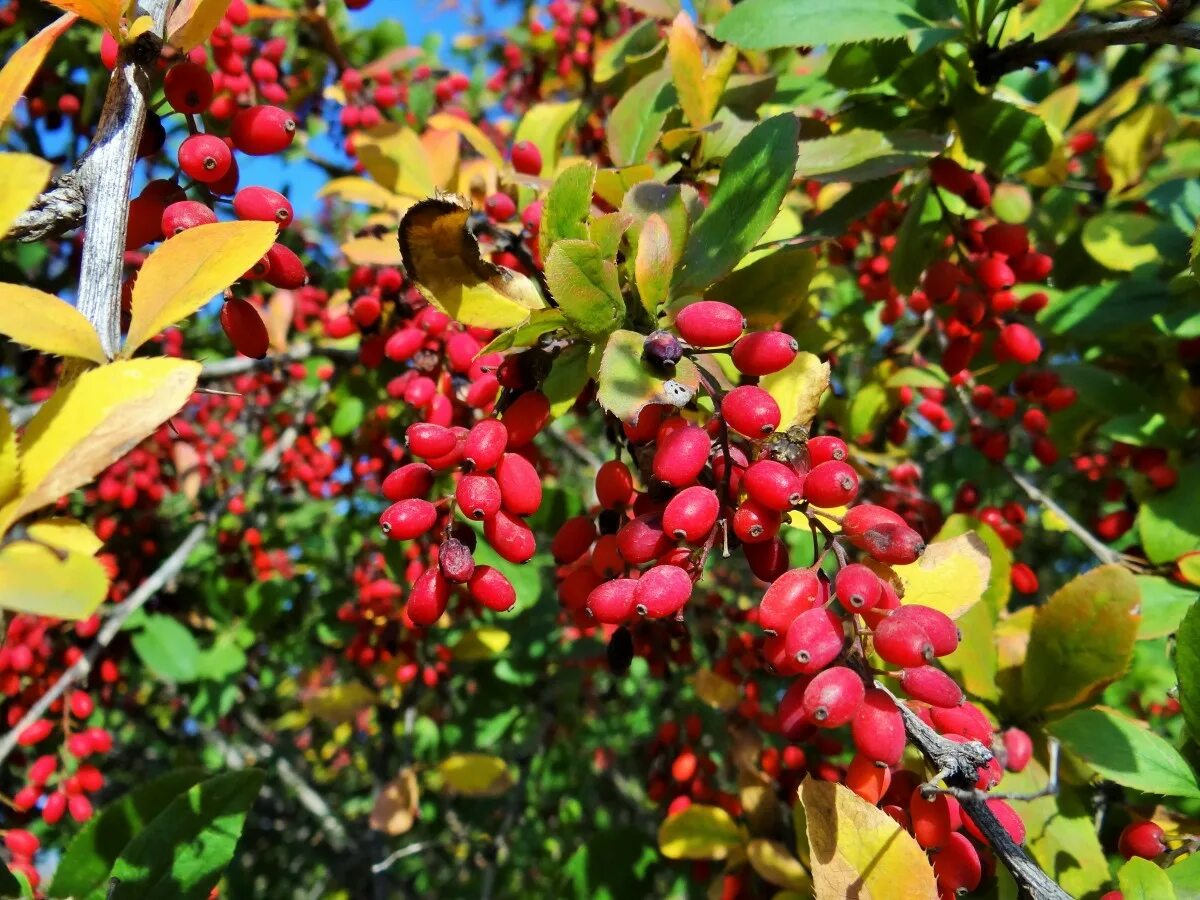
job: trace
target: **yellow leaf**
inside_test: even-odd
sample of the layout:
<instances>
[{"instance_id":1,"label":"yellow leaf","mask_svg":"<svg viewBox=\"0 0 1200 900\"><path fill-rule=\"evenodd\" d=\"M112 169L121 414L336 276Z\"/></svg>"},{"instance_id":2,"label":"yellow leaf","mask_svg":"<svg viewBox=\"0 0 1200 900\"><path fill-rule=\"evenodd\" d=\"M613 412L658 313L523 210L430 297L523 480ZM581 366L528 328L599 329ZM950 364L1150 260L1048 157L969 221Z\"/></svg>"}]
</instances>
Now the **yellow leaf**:
<instances>
[{"instance_id":1,"label":"yellow leaf","mask_svg":"<svg viewBox=\"0 0 1200 900\"><path fill-rule=\"evenodd\" d=\"M148 15L140 15L130 24L126 28L124 39L126 44L132 43L143 34L151 32L154 28L154 20Z\"/></svg>"},{"instance_id":2,"label":"yellow leaf","mask_svg":"<svg viewBox=\"0 0 1200 900\"><path fill-rule=\"evenodd\" d=\"M701 667L692 678L694 690L701 700L710 706L720 711L728 711L737 706L740 696L740 687L709 669Z\"/></svg>"},{"instance_id":3,"label":"yellow leaf","mask_svg":"<svg viewBox=\"0 0 1200 900\"><path fill-rule=\"evenodd\" d=\"M421 143L425 150L430 169L430 175L438 190L452 188L459 161L460 151L460 139L456 132L428 129L420 137Z\"/></svg>"},{"instance_id":4,"label":"yellow leaf","mask_svg":"<svg viewBox=\"0 0 1200 900\"><path fill-rule=\"evenodd\" d=\"M895 820L842 785L813 779L810 775L802 785L799 793L807 820L807 833L811 851L811 866L816 898L855 897L859 900L935 900L938 896L934 872L925 853L913 838Z\"/></svg>"},{"instance_id":5,"label":"yellow leaf","mask_svg":"<svg viewBox=\"0 0 1200 900\"><path fill-rule=\"evenodd\" d=\"M412 768L406 768L385 786L376 799L369 820L370 827L394 837L408 832L415 822L418 810L419 790L415 773Z\"/></svg>"},{"instance_id":6,"label":"yellow leaf","mask_svg":"<svg viewBox=\"0 0 1200 900\"><path fill-rule=\"evenodd\" d=\"M783 843L761 838L750 841L747 850L747 857L753 869L768 883L802 892L810 892L812 888L812 881L802 865Z\"/></svg>"},{"instance_id":7,"label":"yellow leaf","mask_svg":"<svg viewBox=\"0 0 1200 900\"><path fill-rule=\"evenodd\" d=\"M17 494L19 483L19 456L15 430L12 425L7 408L0 403L0 511ZM4 528L0 527L0 535Z\"/></svg>"},{"instance_id":8,"label":"yellow leaf","mask_svg":"<svg viewBox=\"0 0 1200 900\"><path fill-rule=\"evenodd\" d=\"M294 19L296 15L295 10L269 6L261 4L249 3L246 8L251 21L277 21Z\"/></svg>"},{"instance_id":9,"label":"yellow leaf","mask_svg":"<svg viewBox=\"0 0 1200 900\"><path fill-rule=\"evenodd\" d=\"M456 660L465 661L476 661L489 659L503 652L511 642L511 635L503 629L485 626L480 626L467 631L453 647L453 655Z\"/></svg>"},{"instance_id":10,"label":"yellow leaf","mask_svg":"<svg viewBox=\"0 0 1200 900\"><path fill-rule=\"evenodd\" d=\"M952 618L958 618L982 598L988 584L991 568L990 556L986 544L972 531L953 538L930 544L917 562L892 567L904 586L903 603L908 604L920 604L940 610Z\"/></svg>"},{"instance_id":11,"label":"yellow leaf","mask_svg":"<svg viewBox=\"0 0 1200 900\"><path fill-rule=\"evenodd\" d=\"M1148 166L1160 155L1174 125L1174 115L1166 106L1159 104L1150 104L1136 109L1115 125L1105 139L1103 146L1103 157L1112 180L1112 193L1119 193L1142 179Z\"/></svg>"},{"instance_id":12,"label":"yellow leaf","mask_svg":"<svg viewBox=\"0 0 1200 900\"><path fill-rule=\"evenodd\" d=\"M1147 78L1143 75L1128 80L1075 122L1066 133L1070 136L1097 130L1107 122L1123 115L1135 106L1142 90L1146 86Z\"/></svg>"},{"instance_id":13,"label":"yellow leaf","mask_svg":"<svg viewBox=\"0 0 1200 900\"><path fill-rule=\"evenodd\" d=\"M466 139L472 148L483 157L498 167L503 165L503 158L498 148L475 124L467 120L451 114L442 112L434 114L426 121L429 128L456 132Z\"/></svg>"},{"instance_id":14,"label":"yellow leaf","mask_svg":"<svg viewBox=\"0 0 1200 900\"><path fill-rule=\"evenodd\" d=\"M114 37L120 37L120 22L123 9L123 0L47 0L53 5L70 13L74 13L83 18L106 29Z\"/></svg>"},{"instance_id":15,"label":"yellow leaf","mask_svg":"<svg viewBox=\"0 0 1200 900\"><path fill-rule=\"evenodd\" d=\"M130 357L136 349L168 327L192 314L240 278L265 254L275 241L278 229L274 222L234 221L207 224L188 229L168 239L147 258L138 274L133 290L131 322L122 356Z\"/></svg>"},{"instance_id":16,"label":"yellow leaf","mask_svg":"<svg viewBox=\"0 0 1200 900\"><path fill-rule=\"evenodd\" d=\"M0 333L23 345L42 352L58 356L80 358L99 363L107 361L98 336L90 322L74 307L55 296L30 287L13 284L0 284Z\"/></svg>"},{"instance_id":17,"label":"yellow leaf","mask_svg":"<svg viewBox=\"0 0 1200 900\"><path fill-rule=\"evenodd\" d=\"M722 860L741 848L745 842L745 835L733 818L722 807L700 804L692 804L683 810L667 817L661 824L658 831L658 846L663 855L672 859L699 859Z\"/></svg>"},{"instance_id":18,"label":"yellow leaf","mask_svg":"<svg viewBox=\"0 0 1200 900\"><path fill-rule=\"evenodd\" d=\"M68 517L50 517L29 525L27 532L33 540L48 545L64 552L74 552L89 556L94 555L104 544L87 525L76 519Z\"/></svg>"},{"instance_id":19,"label":"yellow leaf","mask_svg":"<svg viewBox=\"0 0 1200 900\"><path fill-rule=\"evenodd\" d=\"M598 170L595 177L594 194L615 208L620 208L629 190L637 184L654 178L654 170L650 165L641 164L622 168L608 168Z\"/></svg>"},{"instance_id":20,"label":"yellow leaf","mask_svg":"<svg viewBox=\"0 0 1200 900\"><path fill-rule=\"evenodd\" d=\"M0 607L32 614L64 619L82 619L90 616L104 599L109 585L107 572L102 564L90 555L72 551L60 552L32 541L20 540L9 544L0 550Z\"/></svg>"},{"instance_id":21,"label":"yellow leaf","mask_svg":"<svg viewBox=\"0 0 1200 900\"><path fill-rule=\"evenodd\" d=\"M680 12L673 21L668 39L668 56L673 80L681 107L690 123L697 129L707 126L711 121L738 56L736 47L726 46L706 68L703 60L704 50L699 34L690 16L685 12Z\"/></svg>"},{"instance_id":22,"label":"yellow leaf","mask_svg":"<svg viewBox=\"0 0 1200 900\"><path fill-rule=\"evenodd\" d=\"M332 180L323 185L316 195L320 197L334 197L349 202L362 203L376 208L398 212L404 212L413 205L414 201L408 198L399 196L376 182L361 177L349 176Z\"/></svg>"},{"instance_id":23,"label":"yellow leaf","mask_svg":"<svg viewBox=\"0 0 1200 900\"><path fill-rule=\"evenodd\" d=\"M266 323L271 349L282 353L288 349L289 334L294 318L296 295L294 291L286 290L277 290L272 296L266 307L264 318Z\"/></svg>"},{"instance_id":24,"label":"yellow leaf","mask_svg":"<svg viewBox=\"0 0 1200 900\"><path fill-rule=\"evenodd\" d=\"M351 681L325 688L304 700L304 706L312 715L332 724L338 724L351 721L363 710L375 704L377 700L375 693L365 685L357 681Z\"/></svg>"},{"instance_id":25,"label":"yellow leaf","mask_svg":"<svg viewBox=\"0 0 1200 900\"><path fill-rule=\"evenodd\" d=\"M543 165L539 175L547 178L556 171L566 134L579 109L581 101L573 100L565 103L539 103L531 107L522 118L515 132L514 142L529 140L537 146L542 156Z\"/></svg>"},{"instance_id":26,"label":"yellow leaf","mask_svg":"<svg viewBox=\"0 0 1200 900\"><path fill-rule=\"evenodd\" d=\"M91 481L96 474L129 451L187 403L196 383L202 365L193 361L164 358L147 358L130 361L120 361L93 369L57 389L26 427L21 443L21 478L20 501L11 515L19 517L51 503ZM0 517L0 533L9 524Z\"/></svg>"},{"instance_id":27,"label":"yellow leaf","mask_svg":"<svg viewBox=\"0 0 1200 900\"><path fill-rule=\"evenodd\" d=\"M357 158L375 181L392 192L418 198L426 197L434 193L437 187L430 170L430 163L425 148L417 134L411 129L389 123L357 134L354 141Z\"/></svg>"},{"instance_id":28,"label":"yellow leaf","mask_svg":"<svg viewBox=\"0 0 1200 900\"><path fill-rule=\"evenodd\" d=\"M457 193L471 198L481 205L491 194L498 190L499 178L499 168L488 159L477 158L460 161L455 187Z\"/></svg>"},{"instance_id":29,"label":"yellow leaf","mask_svg":"<svg viewBox=\"0 0 1200 900\"><path fill-rule=\"evenodd\" d=\"M438 765L437 770L445 789L461 795L477 797L496 796L508 790L514 783L506 762L499 757L476 753L465 753L451 755Z\"/></svg>"},{"instance_id":30,"label":"yellow leaf","mask_svg":"<svg viewBox=\"0 0 1200 900\"><path fill-rule=\"evenodd\" d=\"M836 534L841 532L841 525L831 517L841 518L849 508L846 506L827 509L811 508L810 511L821 518L821 522L829 532ZM793 511L789 513L788 522L790 526L812 532L808 517L801 513Z\"/></svg>"},{"instance_id":31,"label":"yellow leaf","mask_svg":"<svg viewBox=\"0 0 1200 900\"><path fill-rule=\"evenodd\" d=\"M1061 132L1066 131L1081 99L1081 90L1077 82L1073 82L1059 88L1050 94L1033 109L1041 119Z\"/></svg>"},{"instance_id":32,"label":"yellow leaf","mask_svg":"<svg viewBox=\"0 0 1200 900\"><path fill-rule=\"evenodd\" d=\"M543 308L544 304L534 284L524 276L483 260L477 241L467 228L469 205L462 197L443 195L417 204L404 215L400 227L400 247L405 267L424 295L433 305L463 324L487 328L502 329L524 323L531 310Z\"/></svg>"},{"instance_id":33,"label":"yellow leaf","mask_svg":"<svg viewBox=\"0 0 1200 900\"><path fill-rule=\"evenodd\" d=\"M34 155L15 153L0 154L0 238L6 234L17 217L29 207L48 183L53 167L51 163Z\"/></svg>"},{"instance_id":34,"label":"yellow leaf","mask_svg":"<svg viewBox=\"0 0 1200 900\"><path fill-rule=\"evenodd\" d=\"M342 244L341 249L348 261L356 265L398 266L403 263L398 243L393 234L386 237L362 237L354 238Z\"/></svg>"},{"instance_id":35,"label":"yellow leaf","mask_svg":"<svg viewBox=\"0 0 1200 900\"><path fill-rule=\"evenodd\" d=\"M0 129L6 123L18 101L41 66L49 51L58 38L78 17L68 13L46 26L32 39L26 42L11 55L0 72Z\"/></svg>"},{"instance_id":36,"label":"yellow leaf","mask_svg":"<svg viewBox=\"0 0 1200 900\"><path fill-rule=\"evenodd\" d=\"M180 493L188 499L194 501L198 495L202 483L201 460L200 455L193 445L185 441L179 440L172 443L172 460L175 470Z\"/></svg>"},{"instance_id":37,"label":"yellow leaf","mask_svg":"<svg viewBox=\"0 0 1200 900\"><path fill-rule=\"evenodd\" d=\"M786 368L761 379L760 384L775 400L783 414L780 431L784 431L793 426L807 426L816 414L822 396L829 385L830 369L828 362L823 362L814 354L802 350Z\"/></svg>"},{"instance_id":38,"label":"yellow leaf","mask_svg":"<svg viewBox=\"0 0 1200 900\"><path fill-rule=\"evenodd\" d=\"M184 0L172 11L167 27L167 44L186 52L207 41L229 7L231 0Z\"/></svg>"}]
</instances>

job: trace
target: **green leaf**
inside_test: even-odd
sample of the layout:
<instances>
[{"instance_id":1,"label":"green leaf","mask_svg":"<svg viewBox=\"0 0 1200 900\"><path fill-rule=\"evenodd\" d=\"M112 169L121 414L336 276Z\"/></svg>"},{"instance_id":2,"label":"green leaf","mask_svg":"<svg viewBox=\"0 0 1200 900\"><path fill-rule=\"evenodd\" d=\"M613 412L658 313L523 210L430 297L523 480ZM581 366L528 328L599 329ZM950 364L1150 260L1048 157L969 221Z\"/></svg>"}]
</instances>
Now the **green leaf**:
<instances>
[{"instance_id":1,"label":"green leaf","mask_svg":"<svg viewBox=\"0 0 1200 900\"><path fill-rule=\"evenodd\" d=\"M598 341L619 326L624 318L625 308L620 289L615 261L605 258L596 244L585 240L559 240L545 259L545 274L547 283L564 316L575 330L594 341Z\"/></svg>"},{"instance_id":2,"label":"green leaf","mask_svg":"<svg viewBox=\"0 0 1200 900\"><path fill-rule=\"evenodd\" d=\"M1194 740L1200 742L1200 605L1193 604L1182 620L1176 638L1174 660L1178 683L1178 691L1179 699L1188 729Z\"/></svg>"},{"instance_id":3,"label":"green leaf","mask_svg":"<svg viewBox=\"0 0 1200 900\"><path fill-rule=\"evenodd\" d=\"M659 308L670 299L670 284L683 247L674 240L667 222L660 216L653 214L646 221L638 238L635 265L635 279L641 303L653 322L656 318Z\"/></svg>"},{"instance_id":4,"label":"green leaf","mask_svg":"<svg viewBox=\"0 0 1200 900\"><path fill-rule=\"evenodd\" d=\"M733 270L738 261L750 251L775 218L793 179L799 134L799 121L790 113L762 121L741 141L727 159L712 200L691 231L675 281L675 295L700 291Z\"/></svg>"},{"instance_id":5,"label":"green leaf","mask_svg":"<svg viewBox=\"0 0 1200 900\"><path fill-rule=\"evenodd\" d=\"M0 897L19 897L24 896L24 892L20 883L16 875L4 864L0 862Z\"/></svg>"},{"instance_id":6,"label":"green leaf","mask_svg":"<svg viewBox=\"0 0 1200 900\"><path fill-rule=\"evenodd\" d=\"M205 900L232 858L248 812L260 790L265 775L261 770L249 769L219 775L194 786L173 801L128 844L112 868L111 876L121 881L111 895L112 900Z\"/></svg>"},{"instance_id":7,"label":"green leaf","mask_svg":"<svg viewBox=\"0 0 1200 900\"><path fill-rule=\"evenodd\" d=\"M1118 881L1123 900L1176 900L1177 895L1167 872L1150 860L1139 857L1133 857L1122 866L1118 873Z\"/></svg>"},{"instance_id":8,"label":"green leaf","mask_svg":"<svg viewBox=\"0 0 1200 900\"><path fill-rule=\"evenodd\" d=\"M863 383L850 399L846 414L848 430L847 437L856 441L872 436L892 405L887 390L881 382L873 379Z\"/></svg>"},{"instance_id":9,"label":"green leaf","mask_svg":"<svg viewBox=\"0 0 1200 900\"><path fill-rule=\"evenodd\" d=\"M955 652L939 659L940 664L972 697L995 702L999 697L996 677L998 662L995 641L993 611L986 602L974 603L967 611L954 621L962 638Z\"/></svg>"},{"instance_id":10,"label":"green leaf","mask_svg":"<svg viewBox=\"0 0 1200 900\"><path fill-rule=\"evenodd\" d=\"M557 418L569 410L589 380L588 363L589 347L581 344L576 344L567 348L555 357L549 373L542 386L542 391L551 402L551 415Z\"/></svg>"},{"instance_id":11,"label":"green leaf","mask_svg":"<svg viewBox=\"0 0 1200 900\"><path fill-rule=\"evenodd\" d=\"M1081 704L1102 687L1122 675L1129 663L1139 624L1140 593L1134 576L1124 567L1113 564L1099 567L1073 579L1036 610L1026 658L1021 672L1023 701L1029 714L1042 710L1064 709Z\"/></svg>"},{"instance_id":12,"label":"green leaf","mask_svg":"<svg viewBox=\"0 0 1200 900\"><path fill-rule=\"evenodd\" d=\"M150 615L145 618L142 630L132 638L132 645L144 664L157 676L169 682L180 683L193 681L197 678L200 655L200 648L192 632L178 620L166 615Z\"/></svg>"},{"instance_id":13,"label":"green leaf","mask_svg":"<svg viewBox=\"0 0 1200 900\"><path fill-rule=\"evenodd\" d=\"M632 64L646 60L655 55L662 44L657 23L650 19L646 19L621 34L596 56L593 71L594 79L597 84L604 84L618 77Z\"/></svg>"},{"instance_id":14,"label":"green leaf","mask_svg":"<svg viewBox=\"0 0 1200 900\"><path fill-rule=\"evenodd\" d=\"M598 401L603 408L625 422L635 423L642 409L650 403L668 403L682 407L694 397L699 385L699 374L694 364L685 357L676 364L675 370L668 378L654 371L642 360L645 335L621 329L610 335L602 355L599 372Z\"/></svg>"},{"instance_id":15,"label":"green leaf","mask_svg":"<svg viewBox=\"0 0 1200 900\"><path fill-rule=\"evenodd\" d=\"M1115 271L1131 271L1141 265L1152 264L1160 260L1160 253L1154 239L1161 226L1157 220L1149 216L1126 212L1106 211L1087 219L1081 233L1081 241L1088 254L1107 269Z\"/></svg>"},{"instance_id":16,"label":"green leaf","mask_svg":"<svg viewBox=\"0 0 1200 900\"><path fill-rule=\"evenodd\" d=\"M744 315L751 330L768 330L779 324L789 333L794 333L792 326L818 316L813 304L805 302L809 295L809 285L816 270L817 256L813 250L794 246L785 246L776 251L738 268L705 291L706 298L722 300L738 308Z\"/></svg>"},{"instance_id":17,"label":"green leaf","mask_svg":"<svg viewBox=\"0 0 1200 900\"><path fill-rule=\"evenodd\" d=\"M130 841L174 799L204 778L205 772L199 768L173 770L133 789L119 799L112 802L86 823L68 846L59 863L52 883L54 896L85 898L104 898L109 872Z\"/></svg>"},{"instance_id":18,"label":"green leaf","mask_svg":"<svg viewBox=\"0 0 1200 900\"><path fill-rule=\"evenodd\" d=\"M796 177L830 181L870 181L886 177L921 164L944 150L946 146L946 138L915 130L901 130L885 132L862 129L853 129L834 135L801 141L796 159Z\"/></svg>"},{"instance_id":19,"label":"green leaf","mask_svg":"<svg viewBox=\"0 0 1200 900\"><path fill-rule=\"evenodd\" d=\"M1200 787L1195 774L1179 752L1164 739L1133 719L1114 710L1099 708L1079 710L1047 726L1048 733L1059 739L1065 749L1083 760L1104 778L1145 793L1192 798L1200 797Z\"/></svg>"},{"instance_id":20,"label":"green leaf","mask_svg":"<svg viewBox=\"0 0 1200 900\"><path fill-rule=\"evenodd\" d=\"M964 149L968 155L1001 174L1019 172L1041 165L1049 159L1054 147L1054 139L1046 125L1036 113L995 98L970 93L961 98L956 108L956 117Z\"/></svg>"},{"instance_id":21,"label":"green leaf","mask_svg":"<svg viewBox=\"0 0 1200 900\"><path fill-rule=\"evenodd\" d=\"M1145 499L1138 512L1137 523L1143 546L1151 563L1168 563L1200 546L1200 503L1195 502L1200 493L1200 463L1193 463L1179 471L1178 481L1171 490L1154 494Z\"/></svg>"},{"instance_id":22,"label":"green leaf","mask_svg":"<svg viewBox=\"0 0 1200 900\"><path fill-rule=\"evenodd\" d=\"M912 196L909 207L897 233L889 274L897 290L903 293L909 293L916 287L925 268L932 262L942 245L941 206L931 194L929 180L923 180Z\"/></svg>"},{"instance_id":23,"label":"green leaf","mask_svg":"<svg viewBox=\"0 0 1200 900\"><path fill-rule=\"evenodd\" d=\"M666 118L678 101L668 71L664 70L652 73L639 81L623 95L611 112L607 122L607 140L610 155L617 166L630 166L643 163L657 144L662 133Z\"/></svg>"},{"instance_id":24,"label":"green leaf","mask_svg":"<svg viewBox=\"0 0 1200 900\"><path fill-rule=\"evenodd\" d=\"M1038 314L1038 322L1055 335L1069 335L1074 339L1124 340L1132 328L1149 329L1153 316L1171 309L1173 301L1162 280L1136 277L1119 281L1084 286L1056 295L1051 293L1051 303Z\"/></svg>"},{"instance_id":25,"label":"green leaf","mask_svg":"<svg viewBox=\"0 0 1200 900\"><path fill-rule=\"evenodd\" d=\"M349 435L357 431L364 419L366 409L364 400L356 396L345 396L340 400L330 423L330 429L336 436L343 437Z\"/></svg>"},{"instance_id":26,"label":"green leaf","mask_svg":"<svg viewBox=\"0 0 1200 900\"><path fill-rule=\"evenodd\" d=\"M1022 16L1020 20L1020 26L1015 36L1020 37L1032 36L1036 40L1040 40L1055 33L1067 25L1083 5L1084 0L1043 0L1033 11Z\"/></svg>"},{"instance_id":27,"label":"green leaf","mask_svg":"<svg viewBox=\"0 0 1200 900\"><path fill-rule=\"evenodd\" d=\"M564 169L555 180L545 198L539 236L539 246L543 259L548 256L554 243L562 239L584 240L588 238L587 222L589 218L596 168L591 162L583 162Z\"/></svg>"},{"instance_id":28,"label":"green leaf","mask_svg":"<svg viewBox=\"0 0 1200 900\"><path fill-rule=\"evenodd\" d=\"M230 638L224 638L217 641L210 647L203 649L198 656L197 673L200 678L216 681L223 681L243 670L247 663L246 655Z\"/></svg>"},{"instance_id":29,"label":"green leaf","mask_svg":"<svg viewBox=\"0 0 1200 900\"><path fill-rule=\"evenodd\" d=\"M902 0L842 0L834 10L823 0L746 0L734 7L718 24L714 32L715 38L747 50L763 50L784 47L831 45L904 37L912 30L929 25L914 10L912 5Z\"/></svg>"},{"instance_id":30,"label":"green leaf","mask_svg":"<svg viewBox=\"0 0 1200 900\"><path fill-rule=\"evenodd\" d=\"M537 146L542 156L543 165L540 175L546 177L553 174L556 170L565 137L580 107L579 99L561 103L540 103L531 107L522 118L516 130L514 142L529 140Z\"/></svg>"},{"instance_id":31,"label":"green leaf","mask_svg":"<svg viewBox=\"0 0 1200 900\"><path fill-rule=\"evenodd\" d=\"M1158 638L1174 633L1179 627L1184 617L1200 597L1200 592L1194 587L1179 584L1160 576L1137 575L1136 579L1142 596L1142 619L1138 635L1139 640Z\"/></svg>"},{"instance_id":32,"label":"green leaf","mask_svg":"<svg viewBox=\"0 0 1200 900\"><path fill-rule=\"evenodd\" d=\"M1185 858L1166 869L1166 873L1177 895L1188 898L1200 896L1200 854L1192 853Z\"/></svg>"}]
</instances>

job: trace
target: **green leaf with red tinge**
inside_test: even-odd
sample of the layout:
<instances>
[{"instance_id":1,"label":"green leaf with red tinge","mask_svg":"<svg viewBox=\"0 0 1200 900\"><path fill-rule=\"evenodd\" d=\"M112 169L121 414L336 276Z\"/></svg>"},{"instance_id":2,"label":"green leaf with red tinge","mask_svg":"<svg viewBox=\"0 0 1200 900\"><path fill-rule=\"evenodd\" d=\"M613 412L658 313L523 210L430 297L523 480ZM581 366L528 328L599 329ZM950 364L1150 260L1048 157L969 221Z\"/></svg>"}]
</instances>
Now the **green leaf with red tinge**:
<instances>
[{"instance_id":1,"label":"green leaf with red tinge","mask_svg":"<svg viewBox=\"0 0 1200 900\"><path fill-rule=\"evenodd\" d=\"M548 257L553 246L558 240L567 239L582 240L588 237L587 221L590 213L592 193L596 174L596 166L589 161L567 167L555 180L545 198L542 218L539 233L539 248L543 258Z\"/></svg>"},{"instance_id":2,"label":"green leaf with red tinge","mask_svg":"<svg viewBox=\"0 0 1200 900\"><path fill-rule=\"evenodd\" d=\"M615 261L605 258L597 245L589 241L568 239L558 241L545 259L546 281L561 311L574 330L596 342L615 330L624 321L625 309Z\"/></svg>"},{"instance_id":3,"label":"green leaf with red tinge","mask_svg":"<svg viewBox=\"0 0 1200 900\"><path fill-rule=\"evenodd\" d=\"M602 407L625 422L635 422L645 406L652 403L667 403L678 406L684 405L694 397L699 386L699 375L695 364L687 358L680 359L669 378L651 369L642 359L645 335L626 330L619 330L610 335L602 355L598 375L598 400Z\"/></svg>"},{"instance_id":4,"label":"green leaf with red tinge","mask_svg":"<svg viewBox=\"0 0 1200 900\"><path fill-rule=\"evenodd\" d=\"M647 219L638 240L635 268L635 280L642 305L653 320L659 308L670 299L670 284L682 247L674 241L668 225L662 217L654 214Z\"/></svg>"}]
</instances>

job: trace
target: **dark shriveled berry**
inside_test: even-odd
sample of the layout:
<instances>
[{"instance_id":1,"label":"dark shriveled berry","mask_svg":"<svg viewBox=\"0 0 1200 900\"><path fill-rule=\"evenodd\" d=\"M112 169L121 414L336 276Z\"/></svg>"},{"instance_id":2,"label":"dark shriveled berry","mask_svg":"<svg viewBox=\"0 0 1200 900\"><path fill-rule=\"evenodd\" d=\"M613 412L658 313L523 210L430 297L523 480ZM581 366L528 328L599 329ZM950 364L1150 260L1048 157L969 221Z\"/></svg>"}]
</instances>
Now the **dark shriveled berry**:
<instances>
[{"instance_id":1,"label":"dark shriveled berry","mask_svg":"<svg viewBox=\"0 0 1200 900\"><path fill-rule=\"evenodd\" d=\"M657 330L646 337L643 346L643 359L652 367L661 371L672 371L683 355L683 347L679 340L669 332L662 330Z\"/></svg>"}]
</instances>

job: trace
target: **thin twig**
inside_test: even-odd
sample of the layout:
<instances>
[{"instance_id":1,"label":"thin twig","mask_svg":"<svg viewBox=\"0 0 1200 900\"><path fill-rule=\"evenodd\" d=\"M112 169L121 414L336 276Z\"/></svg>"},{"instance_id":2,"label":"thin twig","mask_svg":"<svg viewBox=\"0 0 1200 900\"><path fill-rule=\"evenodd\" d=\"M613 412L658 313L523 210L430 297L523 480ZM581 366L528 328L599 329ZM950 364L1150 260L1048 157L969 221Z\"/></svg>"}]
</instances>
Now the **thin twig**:
<instances>
[{"instance_id":1,"label":"thin twig","mask_svg":"<svg viewBox=\"0 0 1200 900\"><path fill-rule=\"evenodd\" d=\"M393 864L399 860L421 852L433 845L432 841L423 841L409 844L396 850L383 859L372 865L371 870L373 874L381 874L390 868Z\"/></svg>"},{"instance_id":2,"label":"thin twig","mask_svg":"<svg viewBox=\"0 0 1200 900\"><path fill-rule=\"evenodd\" d=\"M952 787L934 788L934 792L947 794L953 796L960 801L975 799L985 801L990 799L997 800L1029 802L1043 797L1057 795L1059 788L1059 770L1060 744L1056 738L1050 738L1048 742L1049 770L1047 783L1039 790L1021 793L1001 792L987 792L977 788L967 789ZM928 785L943 779L940 774L929 780Z\"/></svg>"}]
</instances>

